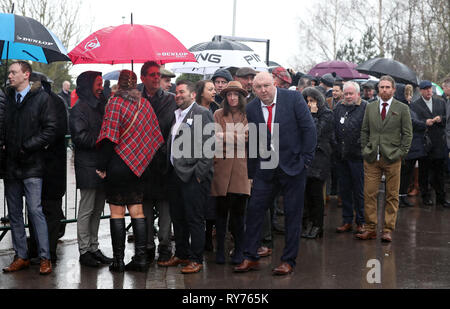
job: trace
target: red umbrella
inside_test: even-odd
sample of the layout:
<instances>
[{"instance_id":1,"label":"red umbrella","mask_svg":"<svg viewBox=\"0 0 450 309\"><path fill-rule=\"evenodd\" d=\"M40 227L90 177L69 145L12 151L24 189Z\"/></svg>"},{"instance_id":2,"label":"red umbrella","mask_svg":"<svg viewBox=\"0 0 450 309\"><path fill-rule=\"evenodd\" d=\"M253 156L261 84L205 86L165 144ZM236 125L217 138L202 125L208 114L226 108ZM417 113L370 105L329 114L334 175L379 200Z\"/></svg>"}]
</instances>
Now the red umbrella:
<instances>
[{"instance_id":1,"label":"red umbrella","mask_svg":"<svg viewBox=\"0 0 450 309\"><path fill-rule=\"evenodd\" d=\"M136 63L143 63L149 60L152 60L162 64L173 62L196 62L195 56L190 52L171 34L165 30L156 26L133 24L126 24L118 26L112 26L104 28L95 32L90 35L80 43L68 54L73 64L79 64L100 63L107 64Z\"/></svg>"},{"instance_id":2,"label":"red umbrella","mask_svg":"<svg viewBox=\"0 0 450 309\"><path fill-rule=\"evenodd\" d=\"M327 73L331 73L335 72L339 76L346 80L355 79L368 79L369 77L368 75L362 74L355 70L356 64L350 62L338 61L326 61L328 62L323 62L316 65L310 70L308 74L312 76L322 76Z\"/></svg>"}]
</instances>

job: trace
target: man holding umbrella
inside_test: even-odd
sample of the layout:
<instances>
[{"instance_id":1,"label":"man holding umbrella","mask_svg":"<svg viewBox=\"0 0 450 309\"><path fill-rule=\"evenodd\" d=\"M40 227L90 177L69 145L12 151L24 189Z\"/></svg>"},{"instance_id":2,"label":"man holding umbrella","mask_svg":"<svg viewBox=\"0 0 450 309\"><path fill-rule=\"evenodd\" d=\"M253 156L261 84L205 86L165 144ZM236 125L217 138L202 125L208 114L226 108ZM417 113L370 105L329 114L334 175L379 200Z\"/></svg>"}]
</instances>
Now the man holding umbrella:
<instances>
[{"instance_id":1,"label":"man holding umbrella","mask_svg":"<svg viewBox=\"0 0 450 309\"><path fill-rule=\"evenodd\" d=\"M48 229L45 217L42 209L41 200L43 177L45 169L44 162L45 150L55 139L57 123L56 114L50 107L51 103L49 95L45 92L40 83L29 84L32 69L29 63L25 61L18 61L10 64L8 78L11 86L6 90L7 102L5 116L5 137L6 161L5 191L12 234L12 240L15 252L14 261L2 271L6 272L15 272L30 266L23 214L23 195L25 195L29 217L33 223L34 230L38 243L38 251L40 259L40 274L44 275L52 273L49 245Z\"/></svg>"}]
</instances>

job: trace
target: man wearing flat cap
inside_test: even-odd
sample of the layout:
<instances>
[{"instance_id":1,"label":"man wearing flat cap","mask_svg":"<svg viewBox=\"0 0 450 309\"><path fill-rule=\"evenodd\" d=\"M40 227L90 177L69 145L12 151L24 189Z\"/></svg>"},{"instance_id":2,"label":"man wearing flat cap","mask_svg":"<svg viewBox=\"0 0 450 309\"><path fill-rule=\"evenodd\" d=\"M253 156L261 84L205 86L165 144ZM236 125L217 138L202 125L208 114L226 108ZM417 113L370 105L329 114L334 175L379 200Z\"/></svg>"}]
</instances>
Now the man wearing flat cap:
<instances>
[{"instance_id":1,"label":"man wearing flat cap","mask_svg":"<svg viewBox=\"0 0 450 309\"><path fill-rule=\"evenodd\" d=\"M330 73L325 73L320 79L319 87L320 86L321 86L325 88L326 96L325 94L326 100L326 101L330 109L332 109L332 102L333 98L332 93L333 85L335 81L335 77Z\"/></svg>"},{"instance_id":2,"label":"man wearing flat cap","mask_svg":"<svg viewBox=\"0 0 450 309\"><path fill-rule=\"evenodd\" d=\"M175 77L176 75L172 72L162 67L160 69L161 77L160 82L160 86L162 89L163 90L169 92L172 87L171 79Z\"/></svg>"},{"instance_id":3,"label":"man wearing flat cap","mask_svg":"<svg viewBox=\"0 0 450 309\"><path fill-rule=\"evenodd\" d=\"M363 94L362 99L368 102L371 102L376 100L376 96L374 95L375 91L374 85L372 83L366 82L362 84Z\"/></svg>"},{"instance_id":4,"label":"man wearing flat cap","mask_svg":"<svg viewBox=\"0 0 450 309\"><path fill-rule=\"evenodd\" d=\"M284 68L282 67L275 67L277 68L273 69L272 73L276 87L287 89L289 88L292 82L292 78L288 71Z\"/></svg>"},{"instance_id":5,"label":"man wearing flat cap","mask_svg":"<svg viewBox=\"0 0 450 309\"><path fill-rule=\"evenodd\" d=\"M244 89L248 92L247 101L247 102L251 102L255 97L253 93L253 80L256 75L258 72L253 69L254 68L248 67L244 67L237 70L235 77L235 80L240 82Z\"/></svg>"},{"instance_id":6,"label":"man wearing flat cap","mask_svg":"<svg viewBox=\"0 0 450 309\"><path fill-rule=\"evenodd\" d=\"M411 110L417 114L418 120L424 123L427 127L427 131L432 143L432 146L426 158L419 159L419 185L422 197L422 201L424 205L433 205L429 188L429 182L431 181L431 185L434 189L436 194L436 203L446 207L450 207L450 203L445 200L444 177L446 153L445 133L446 121L446 115L445 104L443 100L437 96L433 96L432 87L432 83L427 80L422 80L419 85L421 97L411 104ZM429 173L431 173L431 179L429 177Z\"/></svg>"}]
</instances>

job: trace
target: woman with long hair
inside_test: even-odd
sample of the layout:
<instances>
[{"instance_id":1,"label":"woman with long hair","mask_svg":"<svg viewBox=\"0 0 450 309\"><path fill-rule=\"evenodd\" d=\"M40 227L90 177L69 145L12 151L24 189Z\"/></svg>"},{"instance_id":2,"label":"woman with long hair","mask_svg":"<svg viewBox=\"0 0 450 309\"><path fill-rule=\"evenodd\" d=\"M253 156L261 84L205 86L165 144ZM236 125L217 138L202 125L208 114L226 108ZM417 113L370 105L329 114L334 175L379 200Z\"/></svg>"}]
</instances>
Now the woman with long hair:
<instances>
[{"instance_id":1,"label":"woman with long hair","mask_svg":"<svg viewBox=\"0 0 450 309\"><path fill-rule=\"evenodd\" d=\"M233 81L220 93L223 98L223 108L216 111L214 114L216 125L216 156L214 160L214 174L211 191L211 195L217 197L216 228L216 239L217 243L216 258L216 263L221 264L225 264L225 239L228 214L230 214L230 222L231 230L234 240L234 252L232 256L232 264L240 264L243 260L244 215L247 199L250 194L250 183L247 172L247 161L245 149L245 144L248 137L248 125L245 110L247 92L238 81Z\"/></svg>"},{"instance_id":2,"label":"woman with long hair","mask_svg":"<svg viewBox=\"0 0 450 309\"><path fill-rule=\"evenodd\" d=\"M149 266L146 259L147 227L142 205L144 194L144 185L142 175L158 149L163 144L163 139L156 116L149 101L141 97L140 92L136 89L137 77L134 72L127 70L122 70L118 80L119 89L107 104L100 134L97 140L97 145L101 152L101 160L97 168L97 174L106 181L106 198L110 206L111 217L110 224L114 263L110 267L110 271L121 272L131 270L145 272ZM125 226L125 207L127 207L131 217L131 221L135 238L135 254L131 262L125 266L124 261L125 237L126 233Z\"/></svg>"}]
</instances>

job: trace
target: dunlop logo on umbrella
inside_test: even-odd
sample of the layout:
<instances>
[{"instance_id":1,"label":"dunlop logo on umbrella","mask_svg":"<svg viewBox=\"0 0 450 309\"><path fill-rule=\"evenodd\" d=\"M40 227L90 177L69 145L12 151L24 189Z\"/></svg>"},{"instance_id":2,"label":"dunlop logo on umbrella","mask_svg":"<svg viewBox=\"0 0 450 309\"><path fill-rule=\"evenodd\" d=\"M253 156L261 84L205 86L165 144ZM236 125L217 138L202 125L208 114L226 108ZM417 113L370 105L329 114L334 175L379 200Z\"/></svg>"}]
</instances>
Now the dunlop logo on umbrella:
<instances>
[{"instance_id":1,"label":"dunlop logo on umbrella","mask_svg":"<svg viewBox=\"0 0 450 309\"><path fill-rule=\"evenodd\" d=\"M158 56L167 57L175 57L179 58L181 57L185 57L190 53L182 52L160 52L162 53L157 53Z\"/></svg>"},{"instance_id":2,"label":"dunlop logo on umbrella","mask_svg":"<svg viewBox=\"0 0 450 309\"><path fill-rule=\"evenodd\" d=\"M16 39L17 42L20 41L28 43L31 43L37 45L50 46L54 45L54 43L30 38L22 37L18 35L17 34Z\"/></svg>"},{"instance_id":3,"label":"dunlop logo on umbrella","mask_svg":"<svg viewBox=\"0 0 450 309\"><path fill-rule=\"evenodd\" d=\"M85 48L85 52L87 52L95 49L101 46L101 45L96 36L95 38L87 42L84 48Z\"/></svg>"}]
</instances>

